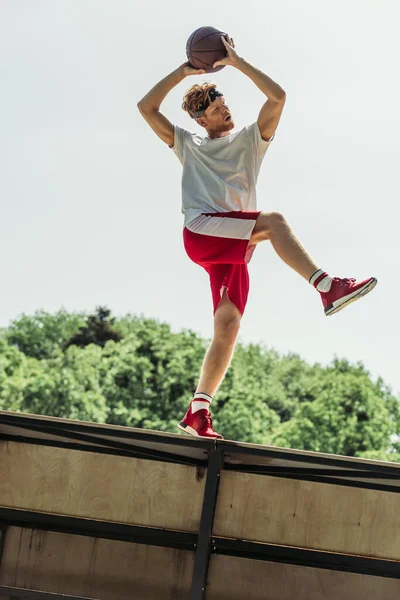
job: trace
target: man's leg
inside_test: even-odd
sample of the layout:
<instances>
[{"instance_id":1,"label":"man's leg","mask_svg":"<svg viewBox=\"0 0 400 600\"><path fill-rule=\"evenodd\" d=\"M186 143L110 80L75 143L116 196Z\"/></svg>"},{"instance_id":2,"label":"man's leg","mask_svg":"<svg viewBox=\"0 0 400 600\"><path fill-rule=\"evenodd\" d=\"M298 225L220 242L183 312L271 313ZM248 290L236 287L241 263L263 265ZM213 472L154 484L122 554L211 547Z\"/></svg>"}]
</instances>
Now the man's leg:
<instances>
[{"instance_id":1,"label":"man's leg","mask_svg":"<svg viewBox=\"0 0 400 600\"><path fill-rule=\"evenodd\" d=\"M334 314L349 304L365 295L375 287L377 281L374 277L358 282L354 279L331 278L324 270L318 268L296 237L283 215L277 212L260 213L250 239L250 245L266 240L270 241L275 250L282 260L308 281L320 292L326 316Z\"/></svg>"},{"instance_id":2,"label":"man's leg","mask_svg":"<svg viewBox=\"0 0 400 600\"><path fill-rule=\"evenodd\" d=\"M283 215L277 212L272 212L268 213L261 213L256 222L250 241L250 245L258 243L262 241L269 240L277 253L282 260L302 276L308 280L318 269L317 265L311 258L296 237L293 231L286 220Z\"/></svg>"},{"instance_id":3,"label":"man's leg","mask_svg":"<svg viewBox=\"0 0 400 600\"><path fill-rule=\"evenodd\" d=\"M230 301L225 290L222 299L215 313L214 320L214 335L210 346L205 356L202 367L200 380L195 393L206 393L212 397L216 392L223 379L231 361L234 349L239 331L241 319L241 314L234 304Z\"/></svg>"},{"instance_id":4,"label":"man's leg","mask_svg":"<svg viewBox=\"0 0 400 600\"><path fill-rule=\"evenodd\" d=\"M199 383L193 400L183 420L179 423L178 427L187 433L211 438L222 437L221 435L214 432L209 410L212 398L222 381L231 362L241 322L241 313L228 297L225 290L214 316L214 336L203 362Z\"/></svg>"}]
</instances>

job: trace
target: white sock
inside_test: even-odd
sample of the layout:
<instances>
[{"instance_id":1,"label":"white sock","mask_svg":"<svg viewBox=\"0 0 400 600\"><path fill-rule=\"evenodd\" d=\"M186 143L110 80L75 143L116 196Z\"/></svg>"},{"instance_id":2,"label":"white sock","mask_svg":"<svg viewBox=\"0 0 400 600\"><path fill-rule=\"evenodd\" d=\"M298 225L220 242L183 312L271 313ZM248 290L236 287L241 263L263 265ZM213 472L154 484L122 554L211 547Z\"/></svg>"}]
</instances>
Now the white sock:
<instances>
[{"instance_id":1,"label":"white sock","mask_svg":"<svg viewBox=\"0 0 400 600\"><path fill-rule=\"evenodd\" d=\"M212 400L212 396L206 393L200 393L196 392L194 396L194 399L191 404L193 413L203 409L208 410Z\"/></svg>"},{"instance_id":2,"label":"white sock","mask_svg":"<svg viewBox=\"0 0 400 600\"><path fill-rule=\"evenodd\" d=\"M332 278L325 272L321 269L319 269L309 278L309 283L315 287L318 291L323 292L327 292L330 290L332 282Z\"/></svg>"}]
</instances>

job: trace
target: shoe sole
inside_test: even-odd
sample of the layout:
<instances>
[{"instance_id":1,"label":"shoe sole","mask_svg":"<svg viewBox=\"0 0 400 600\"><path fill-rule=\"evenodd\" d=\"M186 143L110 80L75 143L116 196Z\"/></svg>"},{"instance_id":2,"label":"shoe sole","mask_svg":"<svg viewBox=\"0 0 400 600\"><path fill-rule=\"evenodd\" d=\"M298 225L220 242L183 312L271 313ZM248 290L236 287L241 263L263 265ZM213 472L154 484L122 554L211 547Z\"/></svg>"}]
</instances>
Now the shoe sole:
<instances>
[{"instance_id":1,"label":"shoe sole","mask_svg":"<svg viewBox=\"0 0 400 600\"><path fill-rule=\"evenodd\" d=\"M177 424L177 428L178 428L183 431L189 435L196 437L203 437L207 439L223 439L223 436L219 434L214 438L215 437L204 436L200 436L194 429L187 425L182 422L181 422Z\"/></svg>"},{"instance_id":2,"label":"shoe sole","mask_svg":"<svg viewBox=\"0 0 400 600\"><path fill-rule=\"evenodd\" d=\"M180 422L177 426L178 428L186 433L195 437L200 437L196 431L194 429L187 425L183 424L183 422Z\"/></svg>"},{"instance_id":3,"label":"shoe sole","mask_svg":"<svg viewBox=\"0 0 400 600\"><path fill-rule=\"evenodd\" d=\"M377 283L377 279L372 277L372 280L366 284L361 288L355 292L344 298L337 301L330 305L325 308L325 312L326 316L330 316L338 312L353 302L359 299L367 294L374 289Z\"/></svg>"}]
</instances>

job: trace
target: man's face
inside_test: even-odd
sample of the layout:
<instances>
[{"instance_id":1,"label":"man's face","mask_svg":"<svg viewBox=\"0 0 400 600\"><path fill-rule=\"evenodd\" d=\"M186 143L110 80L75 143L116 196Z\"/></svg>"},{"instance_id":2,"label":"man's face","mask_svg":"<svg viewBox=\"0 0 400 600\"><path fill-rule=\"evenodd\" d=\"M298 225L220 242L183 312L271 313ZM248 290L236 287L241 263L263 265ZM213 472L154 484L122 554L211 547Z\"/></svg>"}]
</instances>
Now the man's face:
<instances>
[{"instance_id":1,"label":"man's face","mask_svg":"<svg viewBox=\"0 0 400 600\"><path fill-rule=\"evenodd\" d=\"M222 96L218 96L207 108L203 116L200 120L200 124L208 130L222 132L228 131L234 128L234 123L229 108L225 102L225 98Z\"/></svg>"}]
</instances>

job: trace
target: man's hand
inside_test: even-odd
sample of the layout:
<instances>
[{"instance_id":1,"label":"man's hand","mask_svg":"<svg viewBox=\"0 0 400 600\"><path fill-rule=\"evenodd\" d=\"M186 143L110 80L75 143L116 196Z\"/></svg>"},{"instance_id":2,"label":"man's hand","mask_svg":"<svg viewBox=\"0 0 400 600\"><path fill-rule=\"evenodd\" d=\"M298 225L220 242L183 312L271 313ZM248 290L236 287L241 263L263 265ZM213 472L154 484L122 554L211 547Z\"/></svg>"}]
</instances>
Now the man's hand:
<instances>
[{"instance_id":1,"label":"man's hand","mask_svg":"<svg viewBox=\"0 0 400 600\"><path fill-rule=\"evenodd\" d=\"M178 69L182 76L183 77L185 77L191 75L199 75L204 74L207 72L203 69L197 69L191 66L189 62L186 62L181 65Z\"/></svg>"},{"instance_id":2,"label":"man's hand","mask_svg":"<svg viewBox=\"0 0 400 600\"><path fill-rule=\"evenodd\" d=\"M240 58L234 49L235 45L233 39L233 38L228 37L228 42L223 35L221 37L227 51L227 56L220 60L213 63L213 68L224 65L224 66L229 65L233 66L237 66L240 60Z\"/></svg>"}]
</instances>

